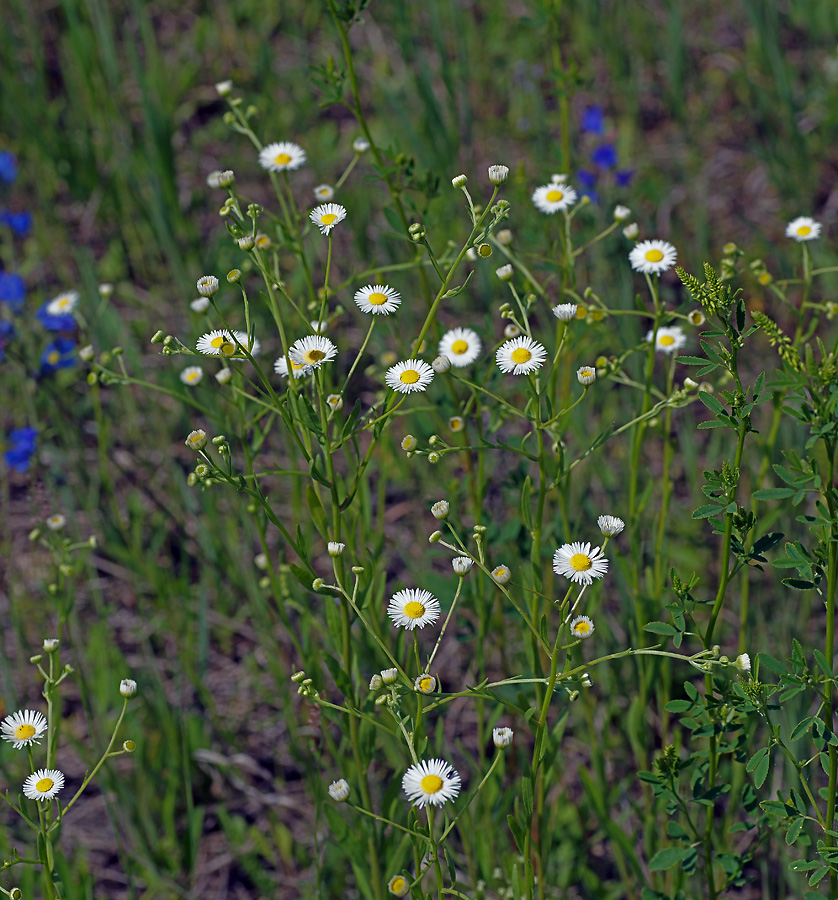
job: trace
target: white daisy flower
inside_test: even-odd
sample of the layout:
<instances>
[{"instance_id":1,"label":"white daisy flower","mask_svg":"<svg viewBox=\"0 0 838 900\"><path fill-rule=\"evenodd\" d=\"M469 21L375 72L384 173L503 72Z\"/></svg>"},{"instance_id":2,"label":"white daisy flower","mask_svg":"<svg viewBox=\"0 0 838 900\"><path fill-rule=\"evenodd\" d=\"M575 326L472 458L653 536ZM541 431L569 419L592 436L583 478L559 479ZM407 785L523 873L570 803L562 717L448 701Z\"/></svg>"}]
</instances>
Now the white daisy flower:
<instances>
[{"instance_id":1,"label":"white daisy flower","mask_svg":"<svg viewBox=\"0 0 838 900\"><path fill-rule=\"evenodd\" d=\"M36 800L51 800L63 788L65 780L63 773L54 769L41 769L27 777L23 785L23 792L26 797Z\"/></svg>"},{"instance_id":2,"label":"white daisy flower","mask_svg":"<svg viewBox=\"0 0 838 900\"><path fill-rule=\"evenodd\" d=\"M235 330L231 331L217 329L201 336L196 343L197 352L206 355L230 357L241 352L236 343L246 346L246 336L243 332Z\"/></svg>"},{"instance_id":3,"label":"white daisy flower","mask_svg":"<svg viewBox=\"0 0 838 900\"><path fill-rule=\"evenodd\" d=\"M494 745L498 748L504 748L509 746L512 744L514 733L512 729L508 727L498 727L493 729L492 735Z\"/></svg>"},{"instance_id":4,"label":"white daisy flower","mask_svg":"<svg viewBox=\"0 0 838 900\"><path fill-rule=\"evenodd\" d=\"M46 524L49 529L53 531L58 531L64 528L66 521L65 517L61 514L53 514L46 519Z\"/></svg>"},{"instance_id":5,"label":"white daisy flower","mask_svg":"<svg viewBox=\"0 0 838 900\"><path fill-rule=\"evenodd\" d=\"M292 142L276 142L266 146L259 152L259 164L266 170L276 172L296 170L306 163L306 153L300 146Z\"/></svg>"},{"instance_id":6,"label":"white daisy flower","mask_svg":"<svg viewBox=\"0 0 838 900\"><path fill-rule=\"evenodd\" d=\"M350 794L350 787L345 779L340 779L331 783L328 788L328 793L331 798L337 802L343 802L347 800Z\"/></svg>"},{"instance_id":7,"label":"white daisy flower","mask_svg":"<svg viewBox=\"0 0 838 900\"><path fill-rule=\"evenodd\" d=\"M566 577L579 584L590 585L594 579L602 578L608 569L608 561L598 546L592 550L590 543L574 542L561 546L554 554L553 565L554 573Z\"/></svg>"},{"instance_id":8,"label":"white daisy flower","mask_svg":"<svg viewBox=\"0 0 838 900\"><path fill-rule=\"evenodd\" d=\"M185 441L187 447L195 451L199 451L203 449L207 446L207 433L202 429L198 429L190 432Z\"/></svg>"},{"instance_id":9,"label":"white daisy flower","mask_svg":"<svg viewBox=\"0 0 838 900\"><path fill-rule=\"evenodd\" d=\"M464 426L464 419L460 416L454 416L448 419L448 423L449 429L453 432L459 432L463 430Z\"/></svg>"},{"instance_id":10,"label":"white daisy flower","mask_svg":"<svg viewBox=\"0 0 838 900\"><path fill-rule=\"evenodd\" d=\"M565 210L572 206L577 201L577 193L574 188L561 181L538 187L534 190L531 199L535 206L543 213L550 214Z\"/></svg>"},{"instance_id":11,"label":"white daisy flower","mask_svg":"<svg viewBox=\"0 0 838 900\"><path fill-rule=\"evenodd\" d=\"M488 168L488 176L491 183L497 185L503 184L507 179L509 172L509 168L504 165L493 165Z\"/></svg>"},{"instance_id":12,"label":"white daisy flower","mask_svg":"<svg viewBox=\"0 0 838 900\"><path fill-rule=\"evenodd\" d=\"M429 694L436 690L437 682L435 677L427 673L418 675L414 682L414 690L423 694Z\"/></svg>"},{"instance_id":13,"label":"white daisy flower","mask_svg":"<svg viewBox=\"0 0 838 900\"><path fill-rule=\"evenodd\" d=\"M204 275L197 281L196 286L198 293L204 297L212 297L218 290L219 286L219 282L217 277L210 275Z\"/></svg>"},{"instance_id":14,"label":"white daisy flower","mask_svg":"<svg viewBox=\"0 0 838 900\"><path fill-rule=\"evenodd\" d=\"M398 677L398 668L387 668L389 669L382 670L380 674L384 684L391 685L397 681Z\"/></svg>"},{"instance_id":15,"label":"white daisy flower","mask_svg":"<svg viewBox=\"0 0 838 900\"><path fill-rule=\"evenodd\" d=\"M517 337L521 334L521 330L516 324L510 323L505 327L504 332L504 336L509 339Z\"/></svg>"},{"instance_id":16,"label":"white daisy flower","mask_svg":"<svg viewBox=\"0 0 838 900\"><path fill-rule=\"evenodd\" d=\"M397 392L406 393L421 391L425 391L433 379L434 375L433 367L423 361L415 359L408 359L389 368L385 374L385 381L388 386Z\"/></svg>"},{"instance_id":17,"label":"white daisy flower","mask_svg":"<svg viewBox=\"0 0 838 900\"><path fill-rule=\"evenodd\" d=\"M496 269L496 276L503 281L508 281L512 279L514 273L512 264L506 264Z\"/></svg>"},{"instance_id":18,"label":"white daisy flower","mask_svg":"<svg viewBox=\"0 0 838 900\"><path fill-rule=\"evenodd\" d=\"M647 274L659 274L666 271L675 264L677 257L676 248L671 244L662 240L655 239L640 242L630 251L629 260L634 270Z\"/></svg>"},{"instance_id":19,"label":"white daisy flower","mask_svg":"<svg viewBox=\"0 0 838 900\"><path fill-rule=\"evenodd\" d=\"M397 291L386 285L378 284L374 285L368 285L355 292L354 300L362 312L375 314L386 315L396 310L401 303L401 296Z\"/></svg>"},{"instance_id":20,"label":"white daisy flower","mask_svg":"<svg viewBox=\"0 0 838 900\"><path fill-rule=\"evenodd\" d=\"M190 302L190 308L197 313L203 313L210 307L210 301L208 297L199 297Z\"/></svg>"},{"instance_id":21,"label":"white daisy flower","mask_svg":"<svg viewBox=\"0 0 838 900\"><path fill-rule=\"evenodd\" d=\"M572 320L576 317L578 306L577 304L560 304L552 308L552 312L557 319L561 321L568 321Z\"/></svg>"},{"instance_id":22,"label":"white daisy flower","mask_svg":"<svg viewBox=\"0 0 838 900\"><path fill-rule=\"evenodd\" d=\"M584 386L587 386L593 383L596 379L596 369L589 366L583 366L578 369L576 374L578 382Z\"/></svg>"},{"instance_id":23,"label":"white daisy flower","mask_svg":"<svg viewBox=\"0 0 838 900\"><path fill-rule=\"evenodd\" d=\"M468 573L473 566L474 562L470 557L458 557L452 560L452 566L455 573L462 576Z\"/></svg>"},{"instance_id":24,"label":"white daisy flower","mask_svg":"<svg viewBox=\"0 0 838 900\"><path fill-rule=\"evenodd\" d=\"M196 386L203 380L203 369L199 365L185 368L180 374L180 380L185 384L191 386Z\"/></svg>"},{"instance_id":25,"label":"white daisy flower","mask_svg":"<svg viewBox=\"0 0 838 900\"><path fill-rule=\"evenodd\" d=\"M701 310L691 310L687 317L690 324L697 327L703 325L707 319Z\"/></svg>"},{"instance_id":26,"label":"white daisy flower","mask_svg":"<svg viewBox=\"0 0 838 900\"><path fill-rule=\"evenodd\" d=\"M294 342L289 349L289 353L292 363L319 368L323 363L332 361L338 354L337 346L329 339L320 335L309 335Z\"/></svg>"},{"instance_id":27,"label":"white daisy flower","mask_svg":"<svg viewBox=\"0 0 838 900\"><path fill-rule=\"evenodd\" d=\"M592 619L583 615L573 619L570 624L570 631L573 636L580 639L585 639L591 636L595 629Z\"/></svg>"},{"instance_id":28,"label":"white daisy flower","mask_svg":"<svg viewBox=\"0 0 838 900\"><path fill-rule=\"evenodd\" d=\"M398 897L402 897L406 895L410 888L410 882L401 875L394 875L388 883L388 891L392 894Z\"/></svg>"},{"instance_id":29,"label":"white daisy flower","mask_svg":"<svg viewBox=\"0 0 838 900\"><path fill-rule=\"evenodd\" d=\"M602 534L608 536L614 536L619 534L625 529L625 523L621 518L608 515L600 515L597 520L597 524Z\"/></svg>"},{"instance_id":30,"label":"white daisy flower","mask_svg":"<svg viewBox=\"0 0 838 900\"><path fill-rule=\"evenodd\" d=\"M343 206L333 203L326 203L315 208L310 214L309 218L319 229L321 234L325 235L329 234L334 226L346 218L346 210Z\"/></svg>"},{"instance_id":31,"label":"white daisy flower","mask_svg":"<svg viewBox=\"0 0 838 900\"><path fill-rule=\"evenodd\" d=\"M508 566L503 565L499 565L492 570L491 575L492 579L499 585L503 585L509 582L511 578L511 572Z\"/></svg>"},{"instance_id":32,"label":"white daisy flower","mask_svg":"<svg viewBox=\"0 0 838 900\"><path fill-rule=\"evenodd\" d=\"M503 373L518 375L527 374L540 368L547 356L547 351L542 345L526 335L522 335L507 341L499 347L496 353L496 363Z\"/></svg>"},{"instance_id":33,"label":"white daisy flower","mask_svg":"<svg viewBox=\"0 0 838 900\"><path fill-rule=\"evenodd\" d=\"M291 363L291 367L295 378L301 378L312 374L314 367L295 362L292 358ZM274 367L274 371L283 377L288 377L288 366L284 355L275 361Z\"/></svg>"},{"instance_id":34,"label":"white daisy flower","mask_svg":"<svg viewBox=\"0 0 838 900\"><path fill-rule=\"evenodd\" d=\"M47 730L47 720L43 714L37 711L29 710L23 710L6 717L0 725L0 733L3 739L13 744L15 749L21 749L34 743L40 743L40 739Z\"/></svg>"},{"instance_id":35,"label":"white daisy flower","mask_svg":"<svg viewBox=\"0 0 838 900\"><path fill-rule=\"evenodd\" d=\"M416 627L423 628L428 624L433 624L440 616L440 603L429 591L418 589L403 589L395 594L389 601L387 613L395 625L411 630Z\"/></svg>"},{"instance_id":36,"label":"white daisy flower","mask_svg":"<svg viewBox=\"0 0 838 900\"><path fill-rule=\"evenodd\" d=\"M402 778L402 788L415 807L422 808L427 805L441 806L449 800L456 798L461 788L461 778L451 765L440 759L433 759L428 761L422 761L410 767Z\"/></svg>"},{"instance_id":37,"label":"white daisy flower","mask_svg":"<svg viewBox=\"0 0 838 900\"><path fill-rule=\"evenodd\" d=\"M820 236L822 227L820 223L809 217L798 217L788 224L785 232L786 236L791 238L798 242L813 240Z\"/></svg>"},{"instance_id":38,"label":"white daisy flower","mask_svg":"<svg viewBox=\"0 0 838 900\"><path fill-rule=\"evenodd\" d=\"M313 188L313 192L317 200L323 202L331 201L334 197L335 191L331 185L324 183Z\"/></svg>"},{"instance_id":39,"label":"white daisy flower","mask_svg":"<svg viewBox=\"0 0 838 900\"><path fill-rule=\"evenodd\" d=\"M472 329L457 327L445 333L439 343L438 350L439 355L447 357L455 367L465 367L473 363L479 355L482 345L479 337Z\"/></svg>"},{"instance_id":40,"label":"white daisy flower","mask_svg":"<svg viewBox=\"0 0 838 900\"><path fill-rule=\"evenodd\" d=\"M677 326L659 328L656 335L650 330L647 334L645 340L650 342L655 336L655 350L667 354L671 354L681 349L686 343L686 336L683 330Z\"/></svg>"},{"instance_id":41,"label":"white daisy flower","mask_svg":"<svg viewBox=\"0 0 838 900\"><path fill-rule=\"evenodd\" d=\"M49 315L54 315L69 314L75 309L78 304L80 294L76 291L67 291L61 293L51 300L47 306L46 311Z\"/></svg>"},{"instance_id":42,"label":"white daisy flower","mask_svg":"<svg viewBox=\"0 0 838 900\"><path fill-rule=\"evenodd\" d=\"M437 519L445 519L450 513L450 506L447 500L441 500L434 503L431 508L432 515Z\"/></svg>"}]
</instances>

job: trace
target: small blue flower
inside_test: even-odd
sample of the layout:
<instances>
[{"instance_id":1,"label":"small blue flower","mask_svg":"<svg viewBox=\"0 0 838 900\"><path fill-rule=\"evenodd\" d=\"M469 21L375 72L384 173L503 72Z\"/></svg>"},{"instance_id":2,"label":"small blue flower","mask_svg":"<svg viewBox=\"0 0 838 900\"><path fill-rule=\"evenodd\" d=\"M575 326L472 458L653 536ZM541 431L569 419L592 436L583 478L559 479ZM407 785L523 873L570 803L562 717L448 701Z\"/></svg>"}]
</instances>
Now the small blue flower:
<instances>
[{"instance_id":1,"label":"small blue flower","mask_svg":"<svg viewBox=\"0 0 838 900\"><path fill-rule=\"evenodd\" d=\"M613 144L607 143L596 148L591 155L591 161L600 168L607 169L614 168L617 164L618 158L616 150Z\"/></svg>"},{"instance_id":2,"label":"small blue flower","mask_svg":"<svg viewBox=\"0 0 838 900\"><path fill-rule=\"evenodd\" d=\"M4 211L0 215L0 222L9 226L15 234L24 237L28 234L32 226L32 214L26 211L15 213Z\"/></svg>"},{"instance_id":3,"label":"small blue flower","mask_svg":"<svg viewBox=\"0 0 838 900\"><path fill-rule=\"evenodd\" d=\"M630 183L634 175L634 169L630 170L618 170L615 175L617 185L621 187L627 187Z\"/></svg>"},{"instance_id":4,"label":"small blue flower","mask_svg":"<svg viewBox=\"0 0 838 900\"><path fill-rule=\"evenodd\" d=\"M54 331L71 331L75 329L77 324L75 318L70 314L54 314L49 312L49 307L52 301L46 301L39 309L36 313L36 317L47 330Z\"/></svg>"},{"instance_id":5,"label":"small blue flower","mask_svg":"<svg viewBox=\"0 0 838 900\"><path fill-rule=\"evenodd\" d=\"M74 341L68 338L57 338L46 347L41 357L41 365L40 374L45 375L61 369L76 366L76 360L73 354L76 345Z\"/></svg>"},{"instance_id":6,"label":"small blue flower","mask_svg":"<svg viewBox=\"0 0 838 900\"><path fill-rule=\"evenodd\" d=\"M25 296L25 286L22 278L16 274L4 272L0 272L0 302L4 302L8 304L15 313L19 313L22 308Z\"/></svg>"},{"instance_id":7,"label":"small blue flower","mask_svg":"<svg viewBox=\"0 0 838 900\"><path fill-rule=\"evenodd\" d=\"M581 128L582 132L586 132L601 135L604 131L604 111L602 106L594 105L587 107L582 117Z\"/></svg>"},{"instance_id":8,"label":"small blue flower","mask_svg":"<svg viewBox=\"0 0 838 900\"><path fill-rule=\"evenodd\" d=\"M30 426L12 430L8 438L9 447L4 454L5 461L10 468L22 473L28 470L31 458L36 448L38 430Z\"/></svg>"},{"instance_id":9,"label":"small blue flower","mask_svg":"<svg viewBox=\"0 0 838 900\"><path fill-rule=\"evenodd\" d=\"M16 179L18 172L17 164L14 154L9 151L2 151L0 154L0 180L10 183Z\"/></svg>"},{"instance_id":10,"label":"small blue flower","mask_svg":"<svg viewBox=\"0 0 838 900\"><path fill-rule=\"evenodd\" d=\"M596 174L588 170L580 169L577 173L577 181L586 188L592 188L596 181Z\"/></svg>"}]
</instances>

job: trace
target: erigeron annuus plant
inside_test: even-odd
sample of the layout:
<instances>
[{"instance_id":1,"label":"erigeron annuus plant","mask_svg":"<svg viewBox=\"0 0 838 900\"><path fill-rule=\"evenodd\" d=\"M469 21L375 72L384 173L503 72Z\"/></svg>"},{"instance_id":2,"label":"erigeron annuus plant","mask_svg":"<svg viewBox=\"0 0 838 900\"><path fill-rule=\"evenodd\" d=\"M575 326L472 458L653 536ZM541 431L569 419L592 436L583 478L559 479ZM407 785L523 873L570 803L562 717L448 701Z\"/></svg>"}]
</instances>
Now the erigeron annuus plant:
<instances>
[{"instance_id":1,"label":"erigeron annuus plant","mask_svg":"<svg viewBox=\"0 0 838 900\"><path fill-rule=\"evenodd\" d=\"M43 697L46 704L46 715L39 710L23 709L6 716L0 724L0 735L4 742L3 747L22 752L28 763L28 775L17 790L6 786L0 796L33 833L34 852L21 854L15 849L10 858L0 863L0 872L11 871L20 865L38 867L42 872L43 896L52 900L73 897L73 886L61 883L55 872L55 849L67 822L72 820L72 809L107 759L134 752L134 742L126 739L119 749L114 749L130 698L136 694L137 686L132 679L123 679L118 686L123 702L109 742L95 766L85 774L80 784L67 784L67 778L60 768L59 740L62 721L60 686L73 672L73 666L60 663L61 639L49 638L43 641L43 652L30 658L43 679ZM0 886L0 892L15 900L25 900L20 888ZM74 791L71 795L66 791L68 787Z\"/></svg>"}]
</instances>

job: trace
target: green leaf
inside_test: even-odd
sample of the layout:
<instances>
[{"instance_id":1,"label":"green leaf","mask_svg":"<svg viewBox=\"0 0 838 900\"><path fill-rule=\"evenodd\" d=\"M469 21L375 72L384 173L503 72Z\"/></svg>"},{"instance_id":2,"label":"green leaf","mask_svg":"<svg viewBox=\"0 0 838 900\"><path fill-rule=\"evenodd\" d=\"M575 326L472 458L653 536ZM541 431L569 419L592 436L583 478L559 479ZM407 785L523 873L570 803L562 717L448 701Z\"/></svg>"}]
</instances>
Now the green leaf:
<instances>
[{"instance_id":1,"label":"green leaf","mask_svg":"<svg viewBox=\"0 0 838 900\"><path fill-rule=\"evenodd\" d=\"M320 500L311 484L306 485L306 496L307 502L313 521L318 532L324 540L328 541L329 537L328 532L328 525L326 515Z\"/></svg>"},{"instance_id":2,"label":"green leaf","mask_svg":"<svg viewBox=\"0 0 838 900\"><path fill-rule=\"evenodd\" d=\"M704 365L708 362L706 359L693 356L677 356L677 362L687 365Z\"/></svg>"},{"instance_id":3,"label":"green leaf","mask_svg":"<svg viewBox=\"0 0 838 900\"><path fill-rule=\"evenodd\" d=\"M813 872L808 881L809 886L816 886L830 870L830 866L822 866Z\"/></svg>"},{"instance_id":4,"label":"green leaf","mask_svg":"<svg viewBox=\"0 0 838 900\"><path fill-rule=\"evenodd\" d=\"M814 649L814 657L818 665L827 677L832 678L833 674L832 668L824 654L819 649Z\"/></svg>"},{"instance_id":5,"label":"green leaf","mask_svg":"<svg viewBox=\"0 0 838 900\"><path fill-rule=\"evenodd\" d=\"M663 622L657 621L646 623L643 630L649 632L666 636L671 636L675 634L677 630L673 626Z\"/></svg>"},{"instance_id":6,"label":"green leaf","mask_svg":"<svg viewBox=\"0 0 838 900\"><path fill-rule=\"evenodd\" d=\"M790 577L782 579L783 584L795 590L803 591L812 589L816 587L815 583L810 581Z\"/></svg>"},{"instance_id":7,"label":"green leaf","mask_svg":"<svg viewBox=\"0 0 838 900\"><path fill-rule=\"evenodd\" d=\"M785 840L788 845L794 844L800 835L804 822L805 821L801 818L794 820L788 828L785 836Z\"/></svg>"},{"instance_id":8,"label":"green leaf","mask_svg":"<svg viewBox=\"0 0 838 900\"><path fill-rule=\"evenodd\" d=\"M787 670L786 666L770 655L761 651L758 655L758 660L761 666L763 666L776 674L783 675L787 674Z\"/></svg>"},{"instance_id":9,"label":"green leaf","mask_svg":"<svg viewBox=\"0 0 838 900\"><path fill-rule=\"evenodd\" d=\"M674 713L681 713L690 710L694 705L691 701L685 700L672 700L667 703L665 707L667 711Z\"/></svg>"},{"instance_id":10,"label":"green leaf","mask_svg":"<svg viewBox=\"0 0 838 900\"><path fill-rule=\"evenodd\" d=\"M670 847L662 850L655 854L649 864L649 871L663 871L681 863L690 856L693 851L688 847Z\"/></svg>"},{"instance_id":11,"label":"green leaf","mask_svg":"<svg viewBox=\"0 0 838 900\"><path fill-rule=\"evenodd\" d=\"M522 798L522 802L527 820L532 817L533 809L533 799L532 778L528 775L523 775L521 780Z\"/></svg>"},{"instance_id":12,"label":"green leaf","mask_svg":"<svg viewBox=\"0 0 838 900\"><path fill-rule=\"evenodd\" d=\"M760 748L751 758L746 766L746 771L753 773L754 783L758 789L764 783L768 773L770 760L770 752L769 748Z\"/></svg>"},{"instance_id":13,"label":"green leaf","mask_svg":"<svg viewBox=\"0 0 838 900\"><path fill-rule=\"evenodd\" d=\"M532 478L528 475L525 479L522 489L521 500L522 515L525 526L531 533L533 529L532 516L530 505L530 499L532 488Z\"/></svg>"},{"instance_id":14,"label":"green leaf","mask_svg":"<svg viewBox=\"0 0 838 900\"><path fill-rule=\"evenodd\" d=\"M399 216L395 210L389 207L385 207L383 210L384 215L390 225L400 236L404 237L404 226Z\"/></svg>"},{"instance_id":15,"label":"green leaf","mask_svg":"<svg viewBox=\"0 0 838 900\"><path fill-rule=\"evenodd\" d=\"M761 500L771 500L784 499L792 496L796 493L794 489L788 488L767 488L754 491L753 498Z\"/></svg>"},{"instance_id":16,"label":"green leaf","mask_svg":"<svg viewBox=\"0 0 838 900\"><path fill-rule=\"evenodd\" d=\"M709 410L715 414L720 414L727 415L725 407L716 397L709 393L704 391L699 391L698 396L701 401Z\"/></svg>"},{"instance_id":17,"label":"green leaf","mask_svg":"<svg viewBox=\"0 0 838 900\"><path fill-rule=\"evenodd\" d=\"M708 518L712 516L717 515L723 511L724 506L716 503L705 505L695 510L692 514L692 519L697 519Z\"/></svg>"},{"instance_id":18,"label":"green leaf","mask_svg":"<svg viewBox=\"0 0 838 900\"><path fill-rule=\"evenodd\" d=\"M815 717L807 717L797 724L790 734L789 741L796 741L806 733L811 727Z\"/></svg>"},{"instance_id":19,"label":"green leaf","mask_svg":"<svg viewBox=\"0 0 838 900\"><path fill-rule=\"evenodd\" d=\"M520 852L524 852L525 847L524 832L523 828L517 821L513 815L508 815L507 818L508 824L519 851Z\"/></svg>"}]
</instances>

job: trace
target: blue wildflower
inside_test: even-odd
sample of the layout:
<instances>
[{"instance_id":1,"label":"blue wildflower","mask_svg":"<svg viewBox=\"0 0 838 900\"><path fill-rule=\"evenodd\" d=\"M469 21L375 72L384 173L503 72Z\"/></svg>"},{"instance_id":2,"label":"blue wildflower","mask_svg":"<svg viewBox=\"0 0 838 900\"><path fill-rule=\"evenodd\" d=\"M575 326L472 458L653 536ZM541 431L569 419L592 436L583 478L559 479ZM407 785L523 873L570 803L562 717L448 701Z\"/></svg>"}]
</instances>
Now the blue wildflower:
<instances>
[{"instance_id":1,"label":"blue wildflower","mask_svg":"<svg viewBox=\"0 0 838 900\"><path fill-rule=\"evenodd\" d=\"M577 173L577 181L586 188L591 188L594 186L596 179L596 174L588 170L580 169Z\"/></svg>"},{"instance_id":2,"label":"blue wildflower","mask_svg":"<svg viewBox=\"0 0 838 900\"><path fill-rule=\"evenodd\" d=\"M73 354L76 345L74 341L68 338L57 338L46 347L41 357L41 365L40 374L45 375L61 369L76 366L76 360Z\"/></svg>"},{"instance_id":3,"label":"blue wildflower","mask_svg":"<svg viewBox=\"0 0 838 900\"><path fill-rule=\"evenodd\" d=\"M9 448L5 452L4 457L8 466L16 471L23 473L28 470L31 458L36 448L38 430L30 426L12 430L8 436Z\"/></svg>"},{"instance_id":4,"label":"blue wildflower","mask_svg":"<svg viewBox=\"0 0 838 900\"><path fill-rule=\"evenodd\" d=\"M617 185L621 187L627 187L630 183L634 175L634 169L629 170L618 170L615 175Z\"/></svg>"},{"instance_id":5,"label":"blue wildflower","mask_svg":"<svg viewBox=\"0 0 838 900\"><path fill-rule=\"evenodd\" d=\"M26 211L15 213L4 211L0 214L0 223L4 224L9 226L15 234L24 237L28 234L32 227L32 214Z\"/></svg>"},{"instance_id":6,"label":"blue wildflower","mask_svg":"<svg viewBox=\"0 0 838 900\"><path fill-rule=\"evenodd\" d=\"M0 152L0 180L10 183L16 179L18 172L17 164L14 154L9 151Z\"/></svg>"},{"instance_id":7,"label":"blue wildflower","mask_svg":"<svg viewBox=\"0 0 838 900\"><path fill-rule=\"evenodd\" d=\"M16 274L4 272L0 272L0 302L4 302L8 304L15 313L19 313L23 305L25 294L25 286L22 278Z\"/></svg>"},{"instance_id":8,"label":"blue wildflower","mask_svg":"<svg viewBox=\"0 0 838 900\"><path fill-rule=\"evenodd\" d=\"M601 145L595 149L591 155L591 161L600 168L608 169L616 167L618 159L616 150L613 144L607 143Z\"/></svg>"},{"instance_id":9,"label":"blue wildflower","mask_svg":"<svg viewBox=\"0 0 838 900\"><path fill-rule=\"evenodd\" d=\"M77 324L75 318L70 314L55 314L50 312L49 308L53 301L51 300L45 302L36 313L36 317L47 330L54 331L71 331L75 329Z\"/></svg>"},{"instance_id":10,"label":"blue wildflower","mask_svg":"<svg viewBox=\"0 0 838 900\"><path fill-rule=\"evenodd\" d=\"M582 116L581 131L599 135L604 133L604 111L602 107L598 105L587 107Z\"/></svg>"}]
</instances>

